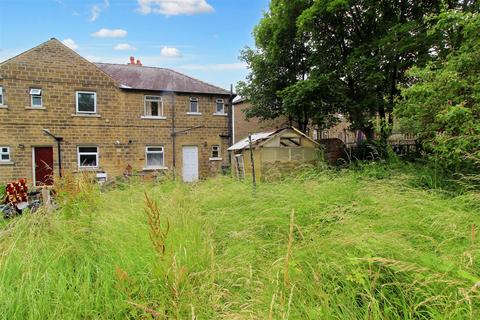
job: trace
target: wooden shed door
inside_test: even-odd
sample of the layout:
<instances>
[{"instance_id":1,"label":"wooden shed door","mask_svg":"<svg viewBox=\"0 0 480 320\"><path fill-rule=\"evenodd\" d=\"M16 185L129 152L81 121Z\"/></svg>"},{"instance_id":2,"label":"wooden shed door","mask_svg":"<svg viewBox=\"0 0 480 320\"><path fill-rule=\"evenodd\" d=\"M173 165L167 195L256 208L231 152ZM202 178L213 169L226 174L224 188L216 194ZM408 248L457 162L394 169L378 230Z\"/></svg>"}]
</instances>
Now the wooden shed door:
<instances>
[{"instance_id":1,"label":"wooden shed door","mask_svg":"<svg viewBox=\"0 0 480 320\"><path fill-rule=\"evenodd\" d=\"M34 147L34 159L35 171L34 169L35 177L35 183L37 186L46 185L53 185L53 168L54 164L53 161L53 147Z\"/></svg>"}]
</instances>

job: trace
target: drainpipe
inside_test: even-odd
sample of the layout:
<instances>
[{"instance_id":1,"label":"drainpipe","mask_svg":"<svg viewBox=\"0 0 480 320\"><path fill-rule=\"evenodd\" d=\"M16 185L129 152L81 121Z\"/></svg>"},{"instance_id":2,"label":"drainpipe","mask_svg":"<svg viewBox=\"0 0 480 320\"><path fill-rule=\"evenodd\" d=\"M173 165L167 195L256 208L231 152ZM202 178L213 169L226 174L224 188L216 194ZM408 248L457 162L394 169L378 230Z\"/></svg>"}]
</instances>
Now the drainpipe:
<instances>
[{"instance_id":1,"label":"drainpipe","mask_svg":"<svg viewBox=\"0 0 480 320\"><path fill-rule=\"evenodd\" d=\"M63 137L59 137L54 135L47 129L43 129L43 132L48 135L55 139L57 143L58 157L59 175L60 179L62 177L62 173L61 148L61 142L63 141Z\"/></svg>"},{"instance_id":2,"label":"drainpipe","mask_svg":"<svg viewBox=\"0 0 480 320\"><path fill-rule=\"evenodd\" d=\"M172 96L171 98L172 108L172 122L171 127L172 147L173 151L172 152L172 161L173 175L173 179L176 180L176 143L175 122L175 93L171 92Z\"/></svg>"},{"instance_id":3,"label":"drainpipe","mask_svg":"<svg viewBox=\"0 0 480 320\"><path fill-rule=\"evenodd\" d=\"M228 112L228 147L232 146L233 144L233 101L234 97L233 92L233 84L231 84L230 87L229 107ZM232 160L231 158L232 156L230 151L228 154L228 162L230 165Z\"/></svg>"}]
</instances>

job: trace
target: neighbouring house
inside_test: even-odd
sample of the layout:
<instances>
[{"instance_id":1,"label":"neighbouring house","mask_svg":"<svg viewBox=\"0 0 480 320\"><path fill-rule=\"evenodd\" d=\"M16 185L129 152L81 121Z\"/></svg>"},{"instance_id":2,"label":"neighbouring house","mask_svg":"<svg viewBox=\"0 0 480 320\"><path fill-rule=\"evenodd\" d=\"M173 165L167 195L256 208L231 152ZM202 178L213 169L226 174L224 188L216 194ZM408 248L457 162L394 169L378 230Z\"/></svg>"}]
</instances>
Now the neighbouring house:
<instances>
[{"instance_id":1,"label":"neighbouring house","mask_svg":"<svg viewBox=\"0 0 480 320\"><path fill-rule=\"evenodd\" d=\"M247 137L233 144L228 150L231 154L231 165L233 172L237 177L241 178L252 173L252 166L251 157L253 156L253 160L256 178L265 179L296 169L303 164L313 164L317 159L317 151L318 143L297 129L292 127L286 127L275 131L258 133L251 134L252 155L250 151L250 139Z\"/></svg>"},{"instance_id":2,"label":"neighbouring house","mask_svg":"<svg viewBox=\"0 0 480 320\"><path fill-rule=\"evenodd\" d=\"M262 131L272 131L289 126L297 126L294 120L291 124L287 117L281 116L275 119L260 119L255 117L248 119L245 115L245 111L252 107L252 105L249 100L239 96L237 96L233 101L233 141L236 142L244 138L250 133ZM355 143L357 138L357 133L349 129L350 124L343 116L338 114L339 122L334 126L328 129L320 130L315 126L309 126L306 133L308 136L317 141L324 139L341 139L346 145Z\"/></svg>"},{"instance_id":3,"label":"neighbouring house","mask_svg":"<svg viewBox=\"0 0 480 320\"><path fill-rule=\"evenodd\" d=\"M225 90L169 69L143 66L132 57L129 64L91 63L54 38L0 64L0 184L14 179L25 178L35 185L51 184L59 175L68 173L91 172L101 179L108 179L131 172L146 176L169 170L175 172L186 181L194 181L217 173L229 165L227 148L230 144L231 130L229 125L231 93Z\"/></svg>"},{"instance_id":4,"label":"neighbouring house","mask_svg":"<svg viewBox=\"0 0 480 320\"><path fill-rule=\"evenodd\" d=\"M247 119L244 111L252 107L251 103L246 99L242 97L238 96L233 100L233 141L234 143L243 139L252 133L257 132L268 132L277 130L285 127L290 126L288 118L282 116L278 118L269 120L262 120L258 118L253 118Z\"/></svg>"}]
</instances>

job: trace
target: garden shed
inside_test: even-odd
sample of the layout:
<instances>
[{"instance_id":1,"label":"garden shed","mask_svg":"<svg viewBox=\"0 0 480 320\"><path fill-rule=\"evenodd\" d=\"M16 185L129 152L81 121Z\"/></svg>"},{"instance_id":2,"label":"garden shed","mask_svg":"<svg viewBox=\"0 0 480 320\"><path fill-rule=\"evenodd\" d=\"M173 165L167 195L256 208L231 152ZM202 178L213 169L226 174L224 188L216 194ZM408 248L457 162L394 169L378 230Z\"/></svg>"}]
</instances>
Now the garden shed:
<instances>
[{"instance_id":1,"label":"garden shed","mask_svg":"<svg viewBox=\"0 0 480 320\"><path fill-rule=\"evenodd\" d=\"M317 151L318 143L294 127L287 127L274 131L251 134L253 156L256 178L264 179L294 169L300 165L308 163L313 164L317 158ZM249 136L232 145L228 150L231 154L233 173L240 178L252 173Z\"/></svg>"}]
</instances>

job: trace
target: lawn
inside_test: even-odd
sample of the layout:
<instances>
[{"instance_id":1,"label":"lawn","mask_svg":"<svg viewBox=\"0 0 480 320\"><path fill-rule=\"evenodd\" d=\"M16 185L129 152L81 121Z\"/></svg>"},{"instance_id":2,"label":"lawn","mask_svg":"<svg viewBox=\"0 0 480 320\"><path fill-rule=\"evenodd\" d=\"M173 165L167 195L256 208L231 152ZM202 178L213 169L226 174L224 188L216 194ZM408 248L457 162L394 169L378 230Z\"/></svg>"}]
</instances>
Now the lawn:
<instances>
[{"instance_id":1,"label":"lawn","mask_svg":"<svg viewBox=\"0 0 480 320\"><path fill-rule=\"evenodd\" d=\"M300 173L282 181L263 183L253 192L249 181L239 182L225 176L190 185L168 181L154 185L135 183L104 192L85 184L60 198L63 208L54 213L27 215L8 222L0 232L0 317L4 319L123 319L127 318L194 319L480 319L480 246L473 236L472 225L480 226L480 198L475 192L457 195L415 187L416 174L391 169L377 177L366 171L350 170ZM146 206L145 193L157 204L158 212L154 205Z\"/></svg>"}]
</instances>

